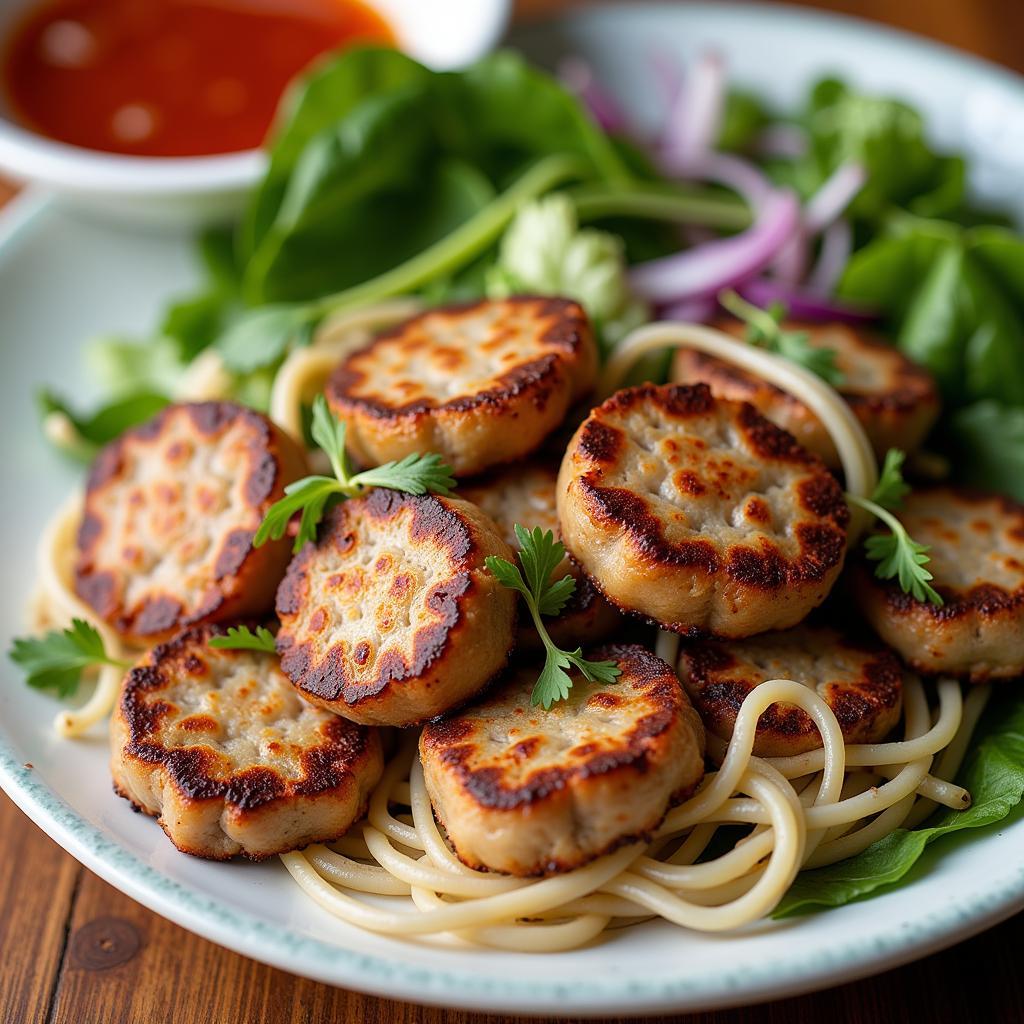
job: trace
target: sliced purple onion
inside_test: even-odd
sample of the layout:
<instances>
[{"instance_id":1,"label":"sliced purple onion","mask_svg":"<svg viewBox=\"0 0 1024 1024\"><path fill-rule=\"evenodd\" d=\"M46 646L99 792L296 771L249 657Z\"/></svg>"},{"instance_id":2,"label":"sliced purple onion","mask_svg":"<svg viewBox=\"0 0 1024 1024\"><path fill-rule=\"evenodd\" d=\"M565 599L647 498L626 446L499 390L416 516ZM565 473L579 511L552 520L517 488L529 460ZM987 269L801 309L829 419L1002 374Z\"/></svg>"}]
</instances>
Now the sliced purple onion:
<instances>
[{"instance_id":1,"label":"sliced purple onion","mask_svg":"<svg viewBox=\"0 0 1024 1024\"><path fill-rule=\"evenodd\" d=\"M819 255L806 279L805 288L808 293L823 296L832 295L850 257L853 242L852 229L847 221L841 218L828 225L822 234Z\"/></svg>"},{"instance_id":2,"label":"sliced purple onion","mask_svg":"<svg viewBox=\"0 0 1024 1024\"><path fill-rule=\"evenodd\" d=\"M585 105L602 130L610 134L629 134L630 127L628 119L616 100L598 83L590 65L581 58L571 56L563 59L558 65L558 76L563 85Z\"/></svg>"},{"instance_id":3,"label":"sliced purple onion","mask_svg":"<svg viewBox=\"0 0 1024 1024\"><path fill-rule=\"evenodd\" d=\"M774 191L759 204L755 223L747 230L730 238L719 239L674 255L640 264L630 272L631 285L637 296L662 305L713 296L723 288L736 286L762 271L797 230L799 219L799 204L793 192Z\"/></svg>"},{"instance_id":4,"label":"sliced purple onion","mask_svg":"<svg viewBox=\"0 0 1024 1024\"><path fill-rule=\"evenodd\" d=\"M688 71L668 113L661 141L664 157L682 174L697 166L713 149L720 132L726 92L725 64L721 56L709 50L701 55Z\"/></svg>"},{"instance_id":5,"label":"sliced purple onion","mask_svg":"<svg viewBox=\"0 0 1024 1024\"><path fill-rule=\"evenodd\" d=\"M806 290L790 287L768 278L756 278L743 283L738 290L744 298L763 309L779 302L786 306L788 315L796 319L820 322L841 322L856 326L874 323L879 319L876 313L869 310L807 292Z\"/></svg>"},{"instance_id":6,"label":"sliced purple onion","mask_svg":"<svg viewBox=\"0 0 1024 1024\"><path fill-rule=\"evenodd\" d=\"M799 227L771 262L769 272L773 279L790 286L795 286L805 277L810 260L809 249L809 240L803 230Z\"/></svg>"},{"instance_id":7,"label":"sliced purple onion","mask_svg":"<svg viewBox=\"0 0 1024 1024\"><path fill-rule=\"evenodd\" d=\"M849 255L849 249L842 255L842 231L834 233L827 248L824 239L821 257L813 269L809 269L811 261L811 242L815 236L828 230L859 191L866 180L866 173L860 165L851 163L839 166L803 207L800 229L771 265L772 276L782 283L793 286L807 279L809 273L818 275L820 282L808 283L810 290L820 294L828 294L841 274Z\"/></svg>"},{"instance_id":8,"label":"sliced purple onion","mask_svg":"<svg viewBox=\"0 0 1024 1024\"><path fill-rule=\"evenodd\" d=\"M803 220L804 226L809 234L818 234L840 217L867 180L867 172L860 164L846 163L837 168L808 201L805 206Z\"/></svg>"},{"instance_id":9,"label":"sliced purple onion","mask_svg":"<svg viewBox=\"0 0 1024 1024\"><path fill-rule=\"evenodd\" d=\"M669 304L658 309L658 319L695 323L708 323L715 317L717 310L717 303L715 299L708 297L703 297Z\"/></svg>"}]
</instances>

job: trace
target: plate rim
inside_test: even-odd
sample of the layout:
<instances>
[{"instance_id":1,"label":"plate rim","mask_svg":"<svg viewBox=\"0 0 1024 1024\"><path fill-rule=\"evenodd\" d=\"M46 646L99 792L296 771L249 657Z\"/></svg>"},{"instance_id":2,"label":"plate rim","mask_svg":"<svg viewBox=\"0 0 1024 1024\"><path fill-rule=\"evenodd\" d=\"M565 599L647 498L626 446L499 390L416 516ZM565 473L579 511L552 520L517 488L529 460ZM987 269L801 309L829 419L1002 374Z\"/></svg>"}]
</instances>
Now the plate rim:
<instances>
[{"instance_id":1,"label":"plate rim","mask_svg":"<svg viewBox=\"0 0 1024 1024\"><path fill-rule=\"evenodd\" d=\"M139 903L201 937L253 959L313 979L388 998L492 1012L522 1012L606 1016L622 1012L651 1014L676 1010L725 1007L801 993L844 983L921 958L987 929L1024 908L1024 866L998 889L957 899L954 894L924 919L894 934L864 935L822 951L819 958L798 963L777 958L743 966L736 976L715 971L700 978L643 980L598 978L568 982L411 965L398 958L365 953L281 928L175 881L139 858L82 816L31 773L0 734L0 786L27 817L84 866ZM807 22L835 26L963 63L1024 91L1024 79L1005 68L943 44L850 16L790 6L752 3L693 3L685 6L703 13ZM30 187L0 211L0 250L13 245L53 203L53 198ZM626 4L608 4L550 19L554 22L602 17ZM632 10L662 6L646 2L629 5Z\"/></svg>"}]
</instances>

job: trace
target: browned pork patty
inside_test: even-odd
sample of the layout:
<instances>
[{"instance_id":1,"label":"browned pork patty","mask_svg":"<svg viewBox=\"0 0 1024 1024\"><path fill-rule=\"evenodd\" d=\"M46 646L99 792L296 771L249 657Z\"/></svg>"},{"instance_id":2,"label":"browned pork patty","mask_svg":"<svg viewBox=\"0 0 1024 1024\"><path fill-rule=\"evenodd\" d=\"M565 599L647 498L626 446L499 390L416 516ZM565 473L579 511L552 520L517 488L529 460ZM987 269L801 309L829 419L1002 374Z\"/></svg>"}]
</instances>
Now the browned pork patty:
<instances>
[{"instance_id":1,"label":"browned pork patty","mask_svg":"<svg viewBox=\"0 0 1024 1024\"><path fill-rule=\"evenodd\" d=\"M645 385L618 392L596 409L580 427L563 460L558 485L558 514L566 550L614 605L686 636L741 637L794 625L826 597L841 570L845 553L848 512L840 487L821 462L747 404L715 398L706 386Z\"/></svg>"},{"instance_id":2,"label":"browned pork patty","mask_svg":"<svg viewBox=\"0 0 1024 1024\"><path fill-rule=\"evenodd\" d=\"M335 507L321 524L318 539L295 556L278 591L277 609L282 625L276 641L284 670L306 699L358 723L406 726L433 718L474 696L505 664L514 639L516 593L500 585L484 565L487 556L515 557L493 522L476 506L461 500L431 495L414 496L380 488Z\"/></svg>"},{"instance_id":3,"label":"browned pork patty","mask_svg":"<svg viewBox=\"0 0 1024 1024\"><path fill-rule=\"evenodd\" d=\"M269 506L282 496L286 485L306 473L305 454L265 416L228 401L169 406L144 425L131 429L99 452L88 478L75 573L75 592L131 643L145 646L194 623L263 615L272 609L275 589L288 563L290 541L286 538L254 550L251 541Z\"/></svg>"},{"instance_id":4,"label":"browned pork patty","mask_svg":"<svg viewBox=\"0 0 1024 1024\"><path fill-rule=\"evenodd\" d=\"M515 668L492 696L453 717L427 725L419 740L426 786L434 809L460 859L468 865L525 877L569 871L625 843L648 836L660 824L671 804L692 792L704 775L704 732L671 667L640 646L620 645L601 648L587 654L593 660L616 660L622 673L614 684L589 683L577 674L568 698L546 710L530 704L538 666Z\"/></svg>"},{"instance_id":5,"label":"browned pork patty","mask_svg":"<svg viewBox=\"0 0 1024 1024\"><path fill-rule=\"evenodd\" d=\"M544 462L530 460L504 468L459 489L460 496L478 505L499 527L510 546L519 548L513 525L518 524L529 530L539 527L558 536L559 530L556 506L557 469ZM566 558L553 572L552 579L559 579L570 573L576 580L576 588L560 615L544 620L549 634L558 646L573 648L605 639L621 622L621 616L604 599L586 576ZM536 647L539 641L532 622L524 611L520 618L518 648Z\"/></svg>"},{"instance_id":6,"label":"browned pork patty","mask_svg":"<svg viewBox=\"0 0 1024 1024\"><path fill-rule=\"evenodd\" d=\"M194 627L151 651L139 666L128 672L111 722L112 770L115 790L139 809L155 817L178 850L201 857L222 860L239 853L254 860L340 837L364 813L369 794L382 773L383 757L379 732L351 723L302 701L280 669L276 658L262 652L211 649L207 640L223 631L218 626Z\"/></svg>"},{"instance_id":7,"label":"browned pork patty","mask_svg":"<svg viewBox=\"0 0 1024 1024\"><path fill-rule=\"evenodd\" d=\"M346 357L332 377L325 392L333 412L348 425L348 447L359 461L372 466L418 452L438 452L460 477L530 454L560 423L574 400L592 390L598 357L592 331L583 309L575 302L558 298L516 297L433 309L381 334L367 346Z\"/></svg>"},{"instance_id":8,"label":"browned pork patty","mask_svg":"<svg viewBox=\"0 0 1024 1024\"><path fill-rule=\"evenodd\" d=\"M899 721L902 703L902 664L892 651L878 644L852 639L836 628L802 625L789 630L733 641L704 641L684 646L678 661L680 678L708 730L728 742L742 702L759 684L772 679L790 679L811 688L833 709L847 743L871 743L883 740ZM753 752L762 757L788 756L821 747L821 738L811 717L794 705L776 704L760 715Z\"/></svg>"},{"instance_id":9,"label":"browned pork patty","mask_svg":"<svg viewBox=\"0 0 1024 1024\"><path fill-rule=\"evenodd\" d=\"M863 426L879 459L893 446L911 453L921 445L941 410L938 389L932 376L893 346L868 331L839 323L821 324L786 321L784 329L804 332L813 348L834 350L836 366L844 378L837 388ZM801 401L745 369L694 350L682 349L676 355L672 379L684 384L707 383L715 394L727 399L748 401L768 419L793 435L805 448L822 458L831 469L842 466L832 438L818 417ZM747 327L733 318L714 325L741 338Z\"/></svg>"},{"instance_id":10,"label":"browned pork patty","mask_svg":"<svg viewBox=\"0 0 1024 1024\"><path fill-rule=\"evenodd\" d=\"M1002 496L940 486L918 490L908 496L897 514L911 537L928 548L933 585L946 603L940 608L904 593L895 581L881 581L873 575L874 564L857 563L854 568L854 588L864 614L878 632L914 669L931 674L948 674L980 682L1024 675L1024 505Z\"/></svg>"}]
</instances>

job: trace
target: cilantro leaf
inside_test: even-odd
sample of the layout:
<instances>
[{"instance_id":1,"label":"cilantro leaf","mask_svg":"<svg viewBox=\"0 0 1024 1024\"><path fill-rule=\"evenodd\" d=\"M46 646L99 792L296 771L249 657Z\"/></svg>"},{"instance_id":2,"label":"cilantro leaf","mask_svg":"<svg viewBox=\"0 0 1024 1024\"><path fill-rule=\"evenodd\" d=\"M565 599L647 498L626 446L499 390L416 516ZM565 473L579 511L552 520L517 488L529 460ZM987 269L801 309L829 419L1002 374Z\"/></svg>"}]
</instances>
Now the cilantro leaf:
<instances>
[{"instance_id":1,"label":"cilantro leaf","mask_svg":"<svg viewBox=\"0 0 1024 1024\"><path fill-rule=\"evenodd\" d=\"M808 332L787 330L782 327L782 323L788 312L782 303L775 302L766 310L750 303L733 290L725 290L718 295L720 305L747 324L746 339L749 344L765 349L807 369L835 387L841 385L845 378L836 365L836 352L832 349L818 347L812 344Z\"/></svg>"},{"instance_id":2,"label":"cilantro leaf","mask_svg":"<svg viewBox=\"0 0 1024 1024\"><path fill-rule=\"evenodd\" d=\"M898 449L892 448L887 451L879 477L878 482L871 496L871 500L882 507L891 510L899 508L904 498L912 489L905 482L902 475L902 467L906 457L904 452Z\"/></svg>"},{"instance_id":3,"label":"cilantro leaf","mask_svg":"<svg viewBox=\"0 0 1024 1024\"><path fill-rule=\"evenodd\" d=\"M332 413L323 395L318 395L313 403L311 417L311 437L327 455L335 476L309 476L289 484L285 489L285 496L270 507L254 537L253 544L256 548L271 540L277 540L284 536L294 515L301 514L293 549L297 553L307 542L315 540L318 525L329 507L341 500L359 495L373 487L384 487L417 495L432 492L448 495L456 483L450 469L436 453L411 454L400 460L357 473L352 473L345 446L346 428Z\"/></svg>"},{"instance_id":4,"label":"cilantro leaf","mask_svg":"<svg viewBox=\"0 0 1024 1024\"><path fill-rule=\"evenodd\" d=\"M566 652L553 643L541 616L558 615L575 589L575 580L568 574L556 581L550 578L565 556L564 546L555 540L552 531L528 530L516 523L513 529L521 547L518 556L521 567L499 556L489 556L486 560L487 568L501 584L520 593L525 601L545 650L545 662L532 693L531 703L548 711L553 703L567 698L573 684L568 670L575 668L589 681L612 683L622 673L614 661L593 662L583 658L581 648Z\"/></svg>"},{"instance_id":5,"label":"cilantro leaf","mask_svg":"<svg viewBox=\"0 0 1024 1024\"><path fill-rule=\"evenodd\" d=\"M338 480L346 480L350 474L345 445L346 433L346 424L331 414L328 404L322 395L318 395L312 406L311 435L314 443L326 453Z\"/></svg>"},{"instance_id":6,"label":"cilantro leaf","mask_svg":"<svg viewBox=\"0 0 1024 1024\"><path fill-rule=\"evenodd\" d=\"M554 540L553 531L544 532L537 526L530 532L517 523L514 527L515 534L520 546L519 558L530 590L538 597L538 605L548 586L552 574L565 556L564 545Z\"/></svg>"},{"instance_id":7,"label":"cilantro leaf","mask_svg":"<svg viewBox=\"0 0 1024 1024\"><path fill-rule=\"evenodd\" d=\"M896 532L869 537L865 543L865 550L868 558L878 562L875 572L879 578L886 579L897 577L901 589L919 601L927 600L938 607L942 606L943 600L930 584L933 574L924 567L930 561L927 547L913 541L902 527Z\"/></svg>"},{"instance_id":8,"label":"cilantro leaf","mask_svg":"<svg viewBox=\"0 0 1024 1024\"><path fill-rule=\"evenodd\" d=\"M865 553L869 560L876 562L875 575L881 579L897 579L901 589L918 601L928 601L937 607L943 607L944 601L940 594L929 584L934 575L925 567L929 562L928 547L913 541L902 524L891 512L876 501L847 494L847 501L868 511L889 527L890 533L871 535L865 542ZM891 480L886 482L886 488L882 496L891 498L895 485Z\"/></svg>"},{"instance_id":9,"label":"cilantro leaf","mask_svg":"<svg viewBox=\"0 0 1024 1024\"><path fill-rule=\"evenodd\" d=\"M315 539L317 525L325 512L328 500L341 492L340 483L333 478L322 476L310 476L294 482L285 488L285 497L274 503L268 510L253 539L253 547L260 547L269 540L277 540L284 536L294 515L301 512L301 518L293 549L296 553L309 541Z\"/></svg>"},{"instance_id":10,"label":"cilantro leaf","mask_svg":"<svg viewBox=\"0 0 1024 1024\"><path fill-rule=\"evenodd\" d=\"M82 671L90 666L103 664L128 669L129 663L107 657L101 636L93 626L81 619L75 618L68 629L50 631L39 637L15 638L7 655L25 671L28 685L42 689L55 689L61 698L74 694L80 681Z\"/></svg>"},{"instance_id":11,"label":"cilantro leaf","mask_svg":"<svg viewBox=\"0 0 1024 1024\"><path fill-rule=\"evenodd\" d=\"M836 364L836 355L835 350L815 347L811 344L807 332L801 331L786 331L780 330L768 347L772 351L792 362L802 366L833 386L840 386L844 381L844 376Z\"/></svg>"},{"instance_id":12,"label":"cilantro leaf","mask_svg":"<svg viewBox=\"0 0 1024 1024\"><path fill-rule=\"evenodd\" d=\"M572 665L564 652L555 647L546 645L545 663L536 683L531 696L531 703L535 706L543 706L545 710L549 710L552 704L560 700L567 699L572 685L572 680L567 671Z\"/></svg>"},{"instance_id":13,"label":"cilantro leaf","mask_svg":"<svg viewBox=\"0 0 1024 1024\"><path fill-rule=\"evenodd\" d=\"M436 453L419 454L414 452L400 460L362 471L351 478L353 485L363 489L376 486L385 487L417 495L429 492L449 495L456 485L451 469Z\"/></svg>"},{"instance_id":14,"label":"cilantro leaf","mask_svg":"<svg viewBox=\"0 0 1024 1024\"><path fill-rule=\"evenodd\" d=\"M257 627L255 633L251 632L247 626L229 627L227 634L210 638L208 644L211 648L237 650L242 649L276 653L275 637L266 627Z\"/></svg>"}]
</instances>

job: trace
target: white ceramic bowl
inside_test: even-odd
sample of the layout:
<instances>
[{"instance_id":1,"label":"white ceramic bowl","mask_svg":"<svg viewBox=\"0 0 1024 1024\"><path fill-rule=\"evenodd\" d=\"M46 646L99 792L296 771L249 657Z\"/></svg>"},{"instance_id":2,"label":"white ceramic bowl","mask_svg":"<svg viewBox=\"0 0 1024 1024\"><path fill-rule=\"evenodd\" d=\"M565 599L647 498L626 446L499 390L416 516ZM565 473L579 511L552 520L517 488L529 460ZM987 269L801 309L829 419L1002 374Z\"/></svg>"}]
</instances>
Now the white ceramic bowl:
<instances>
[{"instance_id":1,"label":"white ceramic bowl","mask_svg":"<svg viewBox=\"0 0 1024 1024\"><path fill-rule=\"evenodd\" d=\"M260 178L266 158L260 149L215 156L164 158L134 157L96 152L45 138L14 123L0 93L0 173L18 181L35 183L55 192L66 202L123 220L154 225L210 222L236 213L244 194ZM508 23L512 0L371 0L392 27L403 50L430 67L441 69L460 67L485 54L498 42ZM0 0L0 46L24 9L39 0Z\"/></svg>"}]
</instances>

